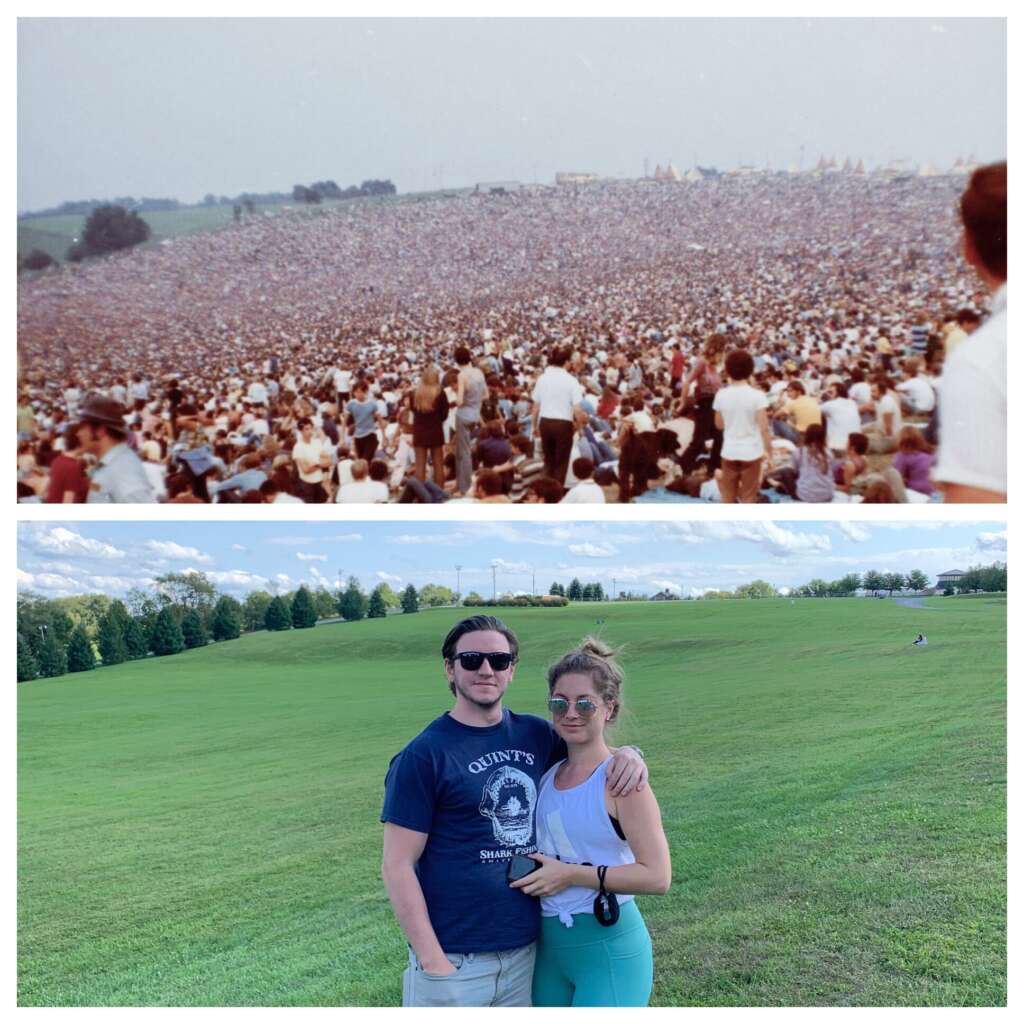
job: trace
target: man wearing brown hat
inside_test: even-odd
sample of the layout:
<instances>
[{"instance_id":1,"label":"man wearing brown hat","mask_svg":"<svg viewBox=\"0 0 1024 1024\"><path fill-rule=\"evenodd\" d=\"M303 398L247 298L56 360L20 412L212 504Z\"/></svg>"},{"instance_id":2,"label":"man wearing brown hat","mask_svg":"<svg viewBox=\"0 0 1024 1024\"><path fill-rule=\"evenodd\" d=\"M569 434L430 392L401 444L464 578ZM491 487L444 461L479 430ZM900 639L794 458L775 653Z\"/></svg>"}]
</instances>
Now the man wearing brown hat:
<instances>
[{"instance_id":1,"label":"man wearing brown hat","mask_svg":"<svg viewBox=\"0 0 1024 1024\"><path fill-rule=\"evenodd\" d=\"M128 503L152 503L156 500L141 460L126 442L127 432L123 407L111 398L97 393L90 393L79 405L78 439L83 450L95 456L99 462L91 472L90 502Z\"/></svg>"}]
</instances>

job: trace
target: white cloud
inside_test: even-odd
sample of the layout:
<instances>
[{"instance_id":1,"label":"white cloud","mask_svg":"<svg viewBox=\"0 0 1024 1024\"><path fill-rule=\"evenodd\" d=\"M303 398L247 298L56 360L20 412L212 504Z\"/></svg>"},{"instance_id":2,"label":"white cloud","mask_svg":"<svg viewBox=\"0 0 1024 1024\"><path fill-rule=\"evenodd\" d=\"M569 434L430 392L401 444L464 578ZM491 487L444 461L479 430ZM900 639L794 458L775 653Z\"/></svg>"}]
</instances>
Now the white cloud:
<instances>
[{"instance_id":1,"label":"white cloud","mask_svg":"<svg viewBox=\"0 0 1024 1024\"><path fill-rule=\"evenodd\" d=\"M137 581L127 577L95 575L87 578L88 590L98 590L102 593L107 594L112 591L124 592L137 585Z\"/></svg>"},{"instance_id":2,"label":"white cloud","mask_svg":"<svg viewBox=\"0 0 1024 1024\"><path fill-rule=\"evenodd\" d=\"M110 544L83 536L64 527L53 527L39 526L29 533L30 543L35 547L44 551L64 555L78 555L110 559L114 558L118 559L126 557L126 552Z\"/></svg>"},{"instance_id":3,"label":"white cloud","mask_svg":"<svg viewBox=\"0 0 1024 1024\"><path fill-rule=\"evenodd\" d=\"M836 524L837 527L844 536L851 541L859 543L864 542L870 539L871 535L870 531L866 529L864 525L844 520L839 520Z\"/></svg>"},{"instance_id":4,"label":"white cloud","mask_svg":"<svg viewBox=\"0 0 1024 1024\"><path fill-rule=\"evenodd\" d=\"M490 561L490 566L503 572L514 573L523 573L532 571L532 566L524 562L509 562L501 558L497 558Z\"/></svg>"},{"instance_id":5,"label":"white cloud","mask_svg":"<svg viewBox=\"0 0 1024 1024\"><path fill-rule=\"evenodd\" d=\"M283 572L275 573L274 579L286 586L290 586L293 582L289 575Z\"/></svg>"},{"instance_id":6,"label":"white cloud","mask_svg":"<svg viewBox=\"0 0 1024 1024\"><path fill-rule=\"evenodd\" d=\"M976 543L977 548L981 551L988 551L1005 553L1007 550L1007 531L1004 530L996 532L983 532L978 535Z\"/></svg>"},{"instance_id":7,"label":"white cloud","mask_svg":"<svg viewBox=\"0 0 1024 1024\"><path fill-rule=\"evenodd\" d=\"M459 546L466 542L467 538L465 534L461 532L453 533L439 533L435 535L409 534L401 534L388 539L389 543L410 546L426 545L433 546Z\"/></svg>"},{"instance_id":8,"label":"white cloud","mask_svg":"<svg viewBox=\"0 0 1024 1024\"><path fill-rule=\"evenodd\" d=\"M16 568L16 578L19 585L32 586L35 577L30 573L24 571L19 568Z\"/></svg>"},{"instance_id":9,"label":"white cloud","mask_svg":"<svg viewBox=\"0 0 1024 1024\"><path fill-rule=\"evenodd\" d=\"M581 557L599 558L610 557L618 553L618 549L609 543L597 544L588 543L571 545L570 544L569 549L571 553Z\"/></svg>"},{"instance_id":10,"label":"white cloud","mask_svg":"<svg viewBox=\"0 0 1024 1024\"><path fill-rule=\"evenodd\" d=\"M296 557L302 561L326 561L328 557L327 554L320 554L297 552Z\"/></svg>"},{"instance_id":11,"label":"white cloud","mask_svg":"<svg viewBox=\"0 0 1024 1024\"><path fill-rule=\"evenodd\" d=\"M231 546L231 550L244 553L248 550L244 545L238 544L234 544Z\"/></svg>"},{"instance_id":12,"label":"white cloud","mask_svg":"<svg viewBox=\"0 0 1024 1024\"><path fill-rule=\"evenodd\" d=\"M363 540L363 535L359 533L352 533L348 534L344 534L328 536L326 539L327 541L342 542L359 542Z\"/></svg>"},{"instance_id":13,"label":"white cloud","mask_svg":"<svg viewBox=\"0 0 1024 1024\"><path fill-rule=\"evenodd\" d=\"M381 580L390 584L398 584L402 582L402 577L379 571L375 575Z\"/></svg>"},{"instance_id":14,"label":"white cloud","mask_svg":"<svg viewBox=\"0 0 1024 1024\"><path fill-rule=\"evenodd\" d=\"M200 551L194 547L181 545L172 541L150 540L146 542L146 547L163 557L173 559L194 561L205 564L211 563L215 560L211 556Z\"/></svg>"},{"instance_id":15,"label":"white cloud","mask_svg":"<svg viewBox=\"0 0 1024 1024\"><path fill-rule=\"evenodd\" d=\"M779 557L786 557L809 552L826 552L831 550L831 540L827 535L807 532L799 532L785 528L774 522L719 522L697 521L660 524L662 533L682 542L692 544L719 543L738 540L748 541Z\"/></svg>"},{"instance_id":16,"label":"white cloud","mask_svg":"<svg viewBox=\"0 0 1024 1024\"><path fill-rule=\"evenodd\" d=\"M244 570L231 570L210 572L206 573L208 579L212 582L223 585L239 587L261 587L266 586L268 582L267 578Z\"/></svg>"}]
</instances>

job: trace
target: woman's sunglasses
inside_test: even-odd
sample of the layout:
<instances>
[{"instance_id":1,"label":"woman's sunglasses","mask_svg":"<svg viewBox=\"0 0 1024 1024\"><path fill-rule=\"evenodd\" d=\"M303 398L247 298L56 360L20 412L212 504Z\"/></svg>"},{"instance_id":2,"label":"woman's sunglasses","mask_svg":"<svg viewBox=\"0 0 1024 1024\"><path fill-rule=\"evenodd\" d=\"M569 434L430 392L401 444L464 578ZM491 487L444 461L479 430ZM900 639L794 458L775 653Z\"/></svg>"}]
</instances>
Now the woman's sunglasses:
<instances>
[{"instance_id":1,"label":"woman's sunglasses","mask_svg":"<svg viewBox=\"0 0 1024 1024\"><path fill-rule=\"evenodd\" d=\"M581 698L574 701L570 701L564 698L550 698L547 703L549 711L558 718L567 713L570 703L575 705L576 712L580 717L589 718L598 710L598 704L587 698Z\"/></svg>"},{"instance_id":2,"label":"woman's sunglasses","mask_svg":"<svg viewBox=\"0 0 1024 1024\"><path fill-rule=\"evenodd\" d=\"M511 653L505 652L476 652L469 651L458 653L453 656L453 660L459 662L463 669L470 671L477 671L486 659L493 671L498 672L507 670L512 664L514 659Z\"/></svg>"}]
</instances>

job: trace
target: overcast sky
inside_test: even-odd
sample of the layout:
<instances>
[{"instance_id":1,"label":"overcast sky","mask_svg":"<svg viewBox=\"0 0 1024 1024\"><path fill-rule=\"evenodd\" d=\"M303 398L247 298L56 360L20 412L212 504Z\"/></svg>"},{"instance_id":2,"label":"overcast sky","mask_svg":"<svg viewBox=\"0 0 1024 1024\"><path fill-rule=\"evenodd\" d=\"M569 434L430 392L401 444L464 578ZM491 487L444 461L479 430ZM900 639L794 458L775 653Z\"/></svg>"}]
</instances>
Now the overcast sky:
<instances>
[{"instance_id":1,"label":"overcast sky","mask_svg":"<svg viewBox=\"0 0 1024 1024\"><path fill-rule=\"evenodd\" d=\"M868 167L899 158L947 167L961 154L987 161L1006 156L1006 35L1004 19L928 19L633 19L355 20L341 19L21 19L18 34L18 210L37 209L73 199L150 195L194 202L207 193L289 190L293 184L333 178L341 187L373 177L391 178L401 192L467 185L486 179L550 180L558 169L634 177L671 159L682 171L695 162L727 168L743 162L783 167L814 164L821 153L864 160Z\"/></svg>"},{"instance_id":2,"label":"overcast sky","mask_svg":"<svg viewBox=\"0 0 1024 1024\"><path fill-rule=\"evenodd\" d=\"M17 588L55 597L96 592L119 596L165 572L203 571L222 590L240 597L251 590L278 587L283 593L302 583L334 589L339 576L356 575L368 591L383 581L396 589L433 583L456 589L455 565L462 565L461 590L490 596L495 582L499 592L532 592L547 593L552 582L600 582L604 588L652 593L665 589L681 595L698 595L709 589L731 589L760 577L780 588L797 586L814 578L837 579L850 572L923 570L933 581L939 572L1007 560L1006 522L741 522L571 523L559 524L488 522L386 524L354 521L327 523L188 522L113 523L20 523Z\"/></svg>"}]
</instances>

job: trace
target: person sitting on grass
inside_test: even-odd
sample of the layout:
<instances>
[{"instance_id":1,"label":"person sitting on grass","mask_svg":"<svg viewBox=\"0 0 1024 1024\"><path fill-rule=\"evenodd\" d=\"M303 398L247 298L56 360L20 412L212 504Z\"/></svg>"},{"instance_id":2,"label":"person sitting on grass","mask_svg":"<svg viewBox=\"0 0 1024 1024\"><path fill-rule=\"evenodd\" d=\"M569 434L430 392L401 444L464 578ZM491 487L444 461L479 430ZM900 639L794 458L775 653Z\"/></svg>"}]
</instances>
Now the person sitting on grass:
<instances>
[{"instance_id":1,"label":"person sitting on grass","mask_svg":"<svg viewBox=\"0 0 1024 1024\"><path fill-rule=\"evenodd\" d=\"M589 458L580 457L572 462L572 471L578 482L565 494L561 503L605 503L606 499L605 493L599 484L593 479L594 471L594 462Z\"/></svg>"},{"instance_id":2,"label":"person sitting on grass","mask_svg":"<svg viewBox=\"0 0 1024 1024\"><path fill-rule=\"evenodd\" d=\"M820 503L831 502L835 492L835 484L830 471L830 455L826 443L826 429L822 423L812 423L804 431L803 446L798 448L794 454L794 464L796 471L795 495L798 501Z\"/></svg>"},{"instance_id":3,"label":"person sitting on grass","mask_svg":"<svg viewBox=\"0 0 1024 1024\"><path fill-rule=\"evenodd\" d=\"M900 473L908 493L915 492L923 498L930 497L934 490L931 478L931 470L935 460L934 450L917 428L906 425L900 432L897 453L893 461L893 468Z\"/></svg>"},{"instance_id":4,"label":"person sitting on grass","mask_svg":"<svg viewBox=\"0 0 1024 1024\"><path fill-rule=\"evenodd\" d=\"M867 472L867 463L866 456L869 445L869 439L864 433L854 432L848 435L847 445L845 458L836 464L834 474L837 489L848 494L851 493L851 486L854 480Z\"/></svg>"},{"instance_id":5,"label":"person sitting on grass","mask_svg":"<svg viewBox=\"0 0 1024 1024\"><path fill-rule=\"evenodd\" d=\"M912 643L912 645L919 646L926 646L928 642L926 637L920 632Z\"/></svg>"}]
</instances>

